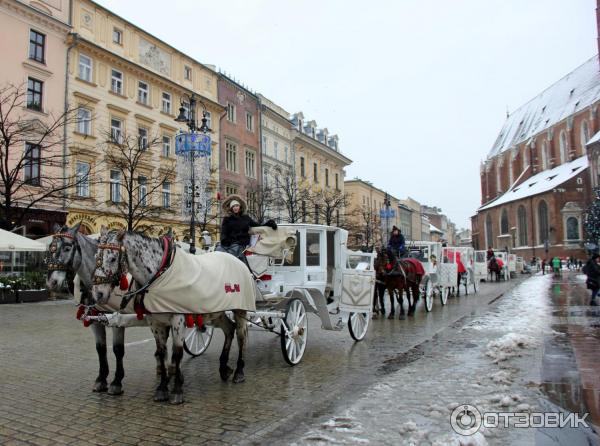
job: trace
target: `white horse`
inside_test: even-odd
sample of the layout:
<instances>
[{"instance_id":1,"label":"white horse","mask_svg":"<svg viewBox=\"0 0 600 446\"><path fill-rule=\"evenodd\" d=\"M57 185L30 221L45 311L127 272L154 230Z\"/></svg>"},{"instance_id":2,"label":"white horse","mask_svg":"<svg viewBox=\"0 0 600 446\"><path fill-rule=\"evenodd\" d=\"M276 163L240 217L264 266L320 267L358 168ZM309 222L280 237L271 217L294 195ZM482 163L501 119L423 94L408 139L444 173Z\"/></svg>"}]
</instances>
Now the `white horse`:
<instances>
[{"instance_id":1,"label":"white horse","mask_svg":"<svg viewBox=\"0 0 600 446\"><path fill-rule=\"evenodd\" d=\"M103 226L98 247L96 269L93 276L94 284L92 290L92 296L95 302L102 303L107 301L124 273L129 272L137 284L135 293L139 303L142 303L142 293L152 289L152 284L166 269L172 255L171 244L165 239L150 238L140 233L109 231ZM165 312L146 315L155 338L157 349L156 355L161 368L161 380L154 396L154 401L168 401L172 404L179 404L184 401L182 388L184 380L180 365L183 355L183 346L185 331L185 314ZM225 341L221 355L219 372L222 379L227 382L233 371L228 365L229 354L233 338L236 333L239 347L239 354L233 379L234 383L244 382L244 359L247 336L247 319L245 310L233 310L235 322L231 321L223 311L203 315L206 322L222 329L225 335ZM170 329L173 343L172 362L174 369L174 385L170 394L168 388L169 378L165 370L166 344ZM226 255L229 262L235 262L232 268L240 268L249 274L244 264L232 256ZM201 256L223 256L223 253L211 253ZM211 277L205 277L206 286L211 283Z\"/></svg>"}]
</instances>

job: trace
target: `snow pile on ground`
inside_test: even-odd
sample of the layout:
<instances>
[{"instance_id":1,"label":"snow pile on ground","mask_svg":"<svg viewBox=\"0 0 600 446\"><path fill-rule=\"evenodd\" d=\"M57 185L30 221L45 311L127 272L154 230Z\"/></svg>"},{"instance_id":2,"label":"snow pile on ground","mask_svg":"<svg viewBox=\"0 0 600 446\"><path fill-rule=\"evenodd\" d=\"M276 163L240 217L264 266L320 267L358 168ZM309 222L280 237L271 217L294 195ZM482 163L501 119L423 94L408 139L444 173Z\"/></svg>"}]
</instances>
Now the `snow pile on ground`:
<instances>
[{"instance_id":1,"label":"snow pile on ground","mask_svg":"<svg viewBox=\"0 0 600 446\"><path fill-rule=\"evenodd\" d=\"M494 383L505 385L510 385L513 381L511 373L505 370L501 370L491 375L490 378Z\"/></svg>"},{"instance_id":2,"label":"snow pile on ground","mask_svg":"<svg viewBox=\"0 0 600 446\"><path fill-rule=\"evenodd\" d=\"M516 356L520 356L522 350L533 346L534 342L532 338L528 336L519 334L512 332L514 333L508 333L497 340L491 341L487 344L487 350L486 355L493 359L495 364L509 359Z\"/></svg>"}]
</instances>

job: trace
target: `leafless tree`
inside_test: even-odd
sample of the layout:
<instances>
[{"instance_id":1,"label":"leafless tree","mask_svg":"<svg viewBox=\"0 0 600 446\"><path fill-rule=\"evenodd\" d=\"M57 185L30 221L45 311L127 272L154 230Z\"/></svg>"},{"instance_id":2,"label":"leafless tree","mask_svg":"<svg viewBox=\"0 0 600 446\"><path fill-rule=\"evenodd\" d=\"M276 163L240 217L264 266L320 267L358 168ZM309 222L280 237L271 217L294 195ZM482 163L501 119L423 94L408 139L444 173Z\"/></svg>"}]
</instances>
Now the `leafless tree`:
<instances>
[{"instance_id":1,"label":"leafless tree","mask_svg":"<svg viewBox=\"0 0 600 446\"><path fill-rule=\"evenodd\" d=\"M161 148L162 140L159 136L143 138L136 135L108 132L102 147L104 154L105 170L109 175L100 181L109 185L110 194L107 204L116 208L121 217L126 221L128 230L134 230L140 228L148 229L152 227L148 222L166 215L173 214L180 212L180 196L169 192L169 199L170 203L166 203L167 198L163 196L163 189L166 182L172 185L176 176L176 168L175 159L162 164L157 170L152 164L152 153L154 149ZM118 172L117 178L110 178L111 172Z\"/></svg>"},{"instance_id":2,"label":"leafless tree","mask_svg":"<svg viewBox=\"0 0 600 446\"><path fill-rule=\"evenodd\" d=\"M67 191L78 184L89 179L75 174L72 170L70 155L64 153L67 127L78 121L78 108L70 108L61 112L51 111L46 115L29 112L31 110L43 112L41 101L34 93L28 94L25 85L8 84L0 88L0 225L9 229L21 225L27 213L34 208L46 207L55 208L65 208L68 200Z\"/></svg>"},{"instance_id":3,"label":"leafless tree","mask_svg":"<svg viewBox=\"0 0 600 446\"><path fill-rule=\"evenodd\" d=\"M273 218L273 212L277 203L277 194L275 188L271 187L270 185L260 184L256 181L252 181L246 189L247 195L248 214L257 222L261 223Z\"/></svg>"},{"instance_id":4,"label":"leafless tree","mask_svg":"<svg viewBox=\"0 0 600 446\"><path fill-rule=\"evenodd\" d=\"M312 195L314 204L318 206L318 212L319 221L329 226L340 226L344 218L344 214L349 202L349 195L348 193L333 189L323 189Z\"/></svg>"},{"instance_id":5,"label":"leafless tree","mask_svg":"<svg viewBox=\"0 0 600 446\"><path fill-rule=\"evenodd\" d=\"M348 221L346 229L348 229L351 237L354 241L354 246L368 251L372 251L375 245L381 243L382 239L381 226L381 221L376 209L371 206L365 205L354 208L351 212L351 217Z\"/></svg>"},{"instance_id":6,"label":"leafless tree","mask_svg":"<svg viewBox=\"0 0 600 446\"><path fill-rule=\"evenodd\" d=\"M287 215L287 219L289 223L295 223L305 221L308 213L306 208L306 204L311 201L311 194L309 188L297 180L293 171L290 174L278 179L275 188L278 200L282 203Z\"/></svg>"}]
</instances>

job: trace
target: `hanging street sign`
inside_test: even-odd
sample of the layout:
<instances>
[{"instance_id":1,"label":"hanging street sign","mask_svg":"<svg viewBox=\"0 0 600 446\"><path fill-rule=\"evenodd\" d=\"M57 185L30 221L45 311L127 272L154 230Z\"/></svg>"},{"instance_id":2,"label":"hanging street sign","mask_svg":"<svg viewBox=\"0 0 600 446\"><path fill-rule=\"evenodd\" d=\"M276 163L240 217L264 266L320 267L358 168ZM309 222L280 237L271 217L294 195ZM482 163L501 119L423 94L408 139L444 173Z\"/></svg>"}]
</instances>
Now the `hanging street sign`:
<instances>
[{"instance_id":1,"label":"hanging street sign","mask_svg":"<svg viewBox=\"0 0 600 446\"><path fill-rule=\"evenodd\" d=\"M379 213L381 219L386 219L395 218L396 214L394 209L380 209Z\"/></svg>"},{"instance_id":2,"label":"hanging street sign","mask_svg":"<svg viewBox=\"0 0 600 446\"><path fill-rule=\"evenodd\" d=\"M177 155L190 153L194 153L201 156L210 156L211 152L211 139L208 134L200 133L189 133L183 132L176 135L175 140L175 151Z\"/></svg>"}]
</instances>

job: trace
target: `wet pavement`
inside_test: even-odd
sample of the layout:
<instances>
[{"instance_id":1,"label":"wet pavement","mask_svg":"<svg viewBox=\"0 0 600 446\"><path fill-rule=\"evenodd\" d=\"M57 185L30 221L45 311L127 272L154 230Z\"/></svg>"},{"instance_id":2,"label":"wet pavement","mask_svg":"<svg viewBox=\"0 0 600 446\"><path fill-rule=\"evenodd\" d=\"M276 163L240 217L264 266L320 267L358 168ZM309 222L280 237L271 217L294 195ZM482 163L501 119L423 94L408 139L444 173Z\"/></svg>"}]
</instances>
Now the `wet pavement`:
<instances>
[{"instance_id":1,"label":"wet pavement","mask_svg":"<svg viewBox=\"0 0 600 446\"><path fill-rule=\"evenodd\" d=\"M0 306L0 444L119 444L172 445L197 444L458 444L458 436L450 430L449 415L456 404L475 403L483 410L503 407L536 409L545 402L573 410L589 411L595 421L598 414L598 374L592 373L599 357L593 341L599 338L594 323L596 308L585 306L583 283L575 274L558 280L541 276L504 283L483 284L479 294L450 299L444 308L436 300L433 313L426 313L420 303L415 316L404 320L374 320L364 342L354 343L347 332L321 331L319 320L311 315L307 349L301 364L289 368L282 358L279 339L270 333L252 331L246 367L247 382L237 385L220 382L217 371L222 335L218 332L207 352L199 358L184 358L185 403L179 407L151 401L157 380L154 371L154 347L148 328L127 329L126 336L124 395L117 397L90 392L98 368L92 337L74 318L75 308L70 301ZM469 438L494 444L540 444L552 436L533 429L508 429L493 429ZM515 343L514 350L489 343L502 340ZM590 444L596 440L589 430ZM237 352L232 348L231 364ZM503 338L511 333L518 338Z\"/></svg>"}]
</instances>

